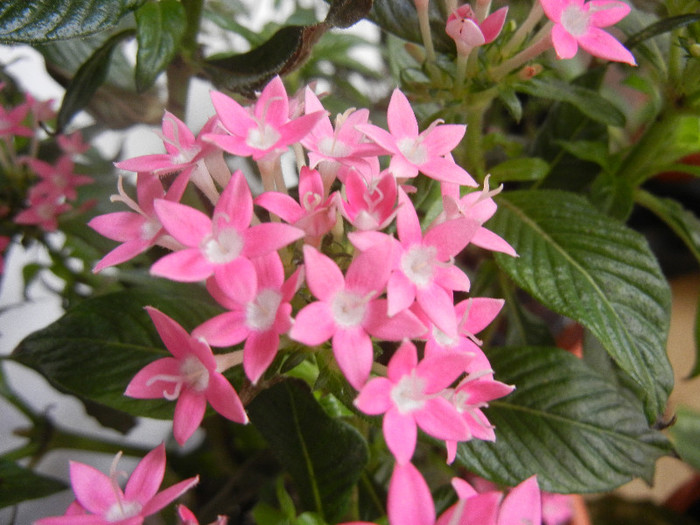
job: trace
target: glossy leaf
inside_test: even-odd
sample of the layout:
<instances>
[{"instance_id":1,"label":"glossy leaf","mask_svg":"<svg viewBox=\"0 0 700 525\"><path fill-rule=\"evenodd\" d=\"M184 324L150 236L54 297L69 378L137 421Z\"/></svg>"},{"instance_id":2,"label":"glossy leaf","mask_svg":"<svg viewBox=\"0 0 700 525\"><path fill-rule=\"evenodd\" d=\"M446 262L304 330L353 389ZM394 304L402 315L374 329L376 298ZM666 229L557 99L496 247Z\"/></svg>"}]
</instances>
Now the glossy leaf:
<instances>
[{"instance_id":1,"label":"glossy leaf","mask_svg":"<svg viewBox=\"0 0 700 525\"><path fill-rule=\"evenodd\" d=\"M168 419L172 417L173 403L165 400L142 400L127 398L123 394L128 383L141 368L158 358L169 355L143 306L152 305L174 318L188 330L220 312L193 286L177 285L160 292L130 290L87 299L48 327L30 335L21 342L11 355L12 359L39 372L58 390L90 401L94 411L95 403L136 415Z\"/></svg>"},{"instance_id":2,"label":"glossy leaf","mask_svg":"<svg viewBox=\"0 0 700 525\"><path fill-rule=\"evenodd\" d=\"M488 355L497 379L516 386L515 391L505 398L491 402L485 413L496 429L496 442L474 441L458 445L457 460L471 471L497 482L511 486L536 473L539 485L545 491L569 493L584 493L610 490L636 477L641 477L651 483L657 458L671 453L670 444L660 432L650 429L638 402L625 396L583 361L561 349L540 347L503 347L491 351Z\"/></svg>"},{"instance_id":3,"label":"glossy leaf","mask_svg":"<svg viewBox=\"0 0 700 525\"><path fill-rule=\"evenodd\" d=\"M422 41L415 4L413 0L374 0L373 6L368 17L383 29L406 40L421 44ZM445 33L446 15L443 2L429 2L429 16L433 40L436 50L449 53L455 53L454 41Z\"/></svg>"},{"instance_id":4,"label":"glossy leaf","mask_svg":"<svg viewBox=\"0 0 700 525\"><path fill-rule=\"evenodd\" d=\"M291 475L300 494L303 510L314 511L329 521L338 520L345 510L350 493L368 460L368 451L366 441L356 429L343 421L328 416L302 381L290 379L276 385L260 393L248 407L248 413L252 422L265 438L283 466Z\"/></svg>"},{"instance_id":5,"label":"glossy leaf","mask_svg":"<svg viewBox=\"0 0 700 525\"><path fill-rule=\"evenodd\" d=\"M584 325L597 337L617 364L642 388L647 417L652 422L663 413L673 382L673 377L665 348L670 318L670 289L644 238L639 234L599 212L584 199L571 193L558 191L512 192L498 196L499 210L488 226L508 241L520 256L516 258L496 254L496 262L516 283L545 306Z\"/></svg>"},{"instance_id":6,"label":"glossy leaf","mask_svg":"<svg viewBox=\"0 0 700 525\"><path fill-rule=\"evenodd\" d=\"M549 166L547 162L540 158L534 157L528 158L516 158L507 160L497 165L490 169L491 179L495 185L508 181L534 181L539 180L545 177L549 170Z\"/></svg>"},{"instance_id":7,"label":"glossy leaf","mask_svg":"<svg viewBox=\"0 0 700 525\"><path fill-rule=\"evenodd\" d=\"M144 0L4 0L0 4L0 43L38 43L86 36L115 26L123 16L139 6Z\"/></svg>"},{"instance_id":8,"label":"glossy leaf","mask_svg":"<svg viewBox=\"0 0 700 525\"><path fill-rule=\"evenodd\" d=\"M12 506L27 500L35 499L45 497L68 488L66 484L58 480L39 475L30 470L20 466L13 462L0 457L0 498L0 508Z\"/></svg>"},{"instance_id":9,"label":"glossy leaf","mask_svg":"<svg viewBox=\"0 0 700 525\"><path fill-rule=\"evenodd\" d=\"M625 125L625 116L614 104L603 97L595 91L575 84L555 79L545 79L534 78L516 86L517 91L541 98L568 103L572 104L584 114L595 121L609 125L621 127Z\"/></svg>"},{"instance_id":10,"label":"glossy leaf","mask_svg":"<svg viewBox=\"0 0 700 525\"><path fill-rule=\"evenodd\" d=\"M147 3L136 11L137 31L136 35L138 44L135 78L138 91L144 91L152 85L159 74L166 69L177 53L179 45L184 35L187 23L185 10L182 4L176 0L163 0L156 3Z\"/></svg>"}]
</instances>

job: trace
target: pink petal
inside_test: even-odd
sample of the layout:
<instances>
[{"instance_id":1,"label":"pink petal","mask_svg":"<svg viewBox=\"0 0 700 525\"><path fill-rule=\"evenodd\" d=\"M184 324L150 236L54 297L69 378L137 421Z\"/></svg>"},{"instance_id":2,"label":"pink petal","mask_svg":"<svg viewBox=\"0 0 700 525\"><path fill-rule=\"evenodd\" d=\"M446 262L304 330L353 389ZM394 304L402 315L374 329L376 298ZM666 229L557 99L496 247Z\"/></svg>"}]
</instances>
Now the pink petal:
<instances>
[{"instance_id":1,"label":"pink petal","mask_svg":"<svg viewBox=\"0 0 700 525\"><path fill-rule=\"evenodd\" d=\"M445 399L441 397L437 397L426 400L424 408L413 413L417 425L426 433L438 439L457 441L464 441L468 439L470 435L469 430L466 424L455 407Z\"/></svg>"},{"instance_id":2,"label":"pink petal","mask_svg":"<svg viewBox=\"0 0 700 525\"><path fill-rule=\"evenodd\" d=\"M367 309L367 314L363 323L363 326L368 333L377 338L392 341L398 341L408 338L410 339L420 337L426 333L427 328L419 318L414 313L409 310L404 310L391 317L387 316L387 301L382 299L369 302Z\"/></svg>"},{"instance_id":3,"label":"pink petal","mask_svg":"<svg viewBox=\"0 0 700 525\"><path fill-rule=\"evenodd\" d=\"M251 332L245 323L246 319L246 315L244 311L233 311L224 313L206 321L193 330L192 336L205 339L208 344L215 347L225 347L235 345L246 339Z\"/></svg>"},{"instance_id":4,"label":"pink petal","mask_svg":"<svg viewBox=\"0 0 700 525\"><path fill-rule=\"evenodd\" d=\"M140 239L141 235L141 227L148 221L145 217L137 213L124 211L111 213L94 217L87 223L90 227L105 237L116 241L123 242L129 241L133 239Z\"/></svg>"},{"instance_id":5,"label":"pink petal","mask_svg":"<svg viewBox=\"0 0 700 525\"><path fill-rule=\"evenodd\" d=\"M250 258L261 256L277 250L294 242L304 237L305 231L286 224L278 223L264 223L252 227L244 232L245 242L242 254Z\"/></svg>"},{"instance_id":6,"label":"pink petal","mask_svg":"<svg viewBox=\"0 0 700 525\"><path fill-rule=\"evenodd\" d=\"M591 25L599 27L606 27L615 24L627 16L631 10L630 6L624 2L613 0L592 0L585 5L588 7Z\"/></svg>"},{"instance_id":7,"label":"pink petal","mask_svg":"<svg viewBox=\"0 0 700 525\"><path fill-rule=\"evenodd\" d=\"M210 376L209 384L206 393L206 398L209 403L216 412L230 420L238 423L245 424L248 422L248 418L239 396L233 387L225 377L219 373L215 373Z\"/></svg>"},{"instance_id":8,"label":"pink petal","mask_svg":"<svg viewBox=\"0 0 700 525\"><path fill-rule=\"evenodd\" d=\"M258 289L263 289L270 288L279 289L284 284L284 268L282 262L278 253L273 251L265 255L263 255L252 260L257 275Z\"/></svg>"},{"instance_id":9,"label":"pink petal","mask_svg":"<svg viewBox=\"0 0 700 525\"><path fill-rule=\"evenodd\" d=\"M385 413L391 408L392 404L390 396L390 392L393 385L388 379L382 377L378 377L372 379L366 383L354 401L355 406L361 411L369 415L377 415Z\"/></svg>"},{"instance_id":10,"label":"pink petal","mask_svg":"<svg viewBox=\"0 0 700 525\"><path fill-rule=\"evenodd\" d=\"M110 479L107 475L88 465L72 461L70 463L70 478L73 491L80 505L90 512L96 514L104 514L116 500L116 496Z\"/></svg>"},{"instance_id":11,"label":"pink petal","mask_svg":"<svg viewBox=\"0 0 700 525\"><path fill-rule=\"evenodd\" d=\"M451 483L454 489L457 494L459 499L467 499L472 497L478 494L478 493L469 483L462 479L454 477L456 478L452 478Z\"/></svg>"},{"instance_id":12,"label":"pink petal","mask_svg":"<svg viewBox=\"0 0 700 525\"><path fill-rule=\"evenodd\" d=\"M617 40L608 33L595 27L590 27L586 34L578 38L579 45L590 54L604 59L626 63L633 66L637 65L633 54Z\"/></svg>"},{"instance_id":13,"label":"pink petal","mask_svg":"<svg viewBox=\"0 0 700 525\"><path fill-rule=\"evenodd\" d=\"M532 476L521 483L510 491L503 501L500 510L498 518L498 525L509 525L519 523L541 523L541 511L542 507L540 490L537 481L536 476Z\"/></svg>"},{"instance_id":14,"label":"pink petal","mask_svg":"<svg viewBox=\"0 0 700 525\"><path fill-rule=\"evenodd\" d=\"M212 223L209 217L200 211L182 204L161 199L154 200L154 208L161 223L164 227L173 237L184 245L190 247L198 247L203 238L212 232Z\"/></svg>"},{"instance_id":15,"label":"pink petal","mask_svg":"<svg viewBox=\"0 0 700 525\"><path fill-rule=\"evenodd\" d=\"M310 346L316 346L330 339L336 330L336 325L331 313L328 305L323 302L314 302L304 307L297 315L289 335L293 339Z\"/></svg>"},{"instance_id":16,"label":"pink petal","mask_svg":"<svg viewBox=\"0 0 700 525\"><path fill-rule=\"evenodd\" d=\"M555 25L552 29L551 36L553 45L558 58L563 59L569 59L574 57L578 50L578 41L560 25Z\"/></svg>"},{"instance_id":17,"label":"pink petal","mask_svg":"<svg viewBox=\"0 0 700 525\"><path fill-rule=\"evenodd\" d=\"M450 159L442 157L432 158L419 166L420 171L429 177L442 182L455 183L464 186L477 187L478 185L469 173L460 166Z\"/></svg>"},{"instance_id":18,"label":"pink petal","mask_svg":"<svg viewBox=\"0 0 700 525\"><path fill-rule=\"evenodd\" d=\"M465 134L466 130L466 125L448 124L436 126L424 135L423 141L423 145L427 148L431 155L440 156L446 155L459 145Z\"/></svg>"},{"instance_id":19,"label":"pink petal","mask_svg":"<svg viewBox=\"0 0 700 525\"><path fill-rule=\"evenodd\" d=\"M198 249L193 248L178 251L167 255L158 260L151 266L150 273L156 276L162 277L181 282L194 282L201 281L212 275L214 269L214 265L206 260Z\"/></svg>"},{"instance_id":20,"label":"pink petal","mask_svg":"<svg viewBox=\"0 0 700 525\"><path fill-rule=\"evenodd\" d=\"M380 127L369 124L355 126L356 128L389 153L398 153L398 149L396 145L396 138L388 132Z\"/></svg>"},{"instance_id":21,"label":"pink petal","mask_svg":"<svg viewBox=\"0 0 700 525\"><path fill-rule=\"evenodd\" d=\"M420 243L422 239L422 232L417 214L412 202L403 189L399 188L398 197L399 209L397 215L397 233L402 245L405 247L415 243Z\"/></svg>"},{"instance_id":22,"label":"pink petal","mask_svg":"<svg viewBox=\"0 0 700 525\"><path fill-rule=\"evenodd\" d=\"M393 91L388 108L387 115L387 121L389 130L392 135L397 138L408 137L417 137L419 130L417 121L412 107L406 96L397 88Z\"/></svg>"},{"instance_id":23,"label":"pink petal","mask_svg":"<svg viewBox=\"0 0 700 525\"><path fill-rule=\"evenodd\" d=\"M449 266L439 266L435 269L434 282L443 288L448 290L468 292L470 288L470 281L468 277L461 269L454 265Z\"/></svg>"},{"instance_id":24,"label":"pink petal","mask_svg":"<svg viewBox=\"0 0 700 525\"><path fill-rule=\"evenodd\" d=\"M180 361L174 358L169 357L157 360L147 365L138 372L131 380L127 386L124 395L134 398L143 399L158 399L164 397L164 390L169 392L174 388L173 383L158 381L148 382L155 376L161 376L180 377Z\"/></svg>"},{"instance_id":25,"label":"pink petal","mask_svg":"<svg viewBox=\"0 0 700 525\"><path fill-rule=\"evenodd\" d=\"M199 426L203 418L206 407L206 400L204 394L195 392L186 387L180 394L176 404L173 421L173 434L176 441L182 446L189 439Z\"/></svg>"},{"instance_id":26,"label":"pink petal","mask_svg":"<svg viewBox=\"0 0 700 525\"><path fill-rule=\"evenodd\" d=\"M166 347L177 359L184 359L189 353L189 347L187 343L190 337L186 330L173 319L157 309L146 305L145 309L149 315Z\"/></svg>"},{"instance_id":27,"label":"pink petal","mask_svg":"<svg viewBox=\"0 0 700 525\"><path fill-rule=\"evenodd\" d=\"M410 462L404 465L397 464L394 469L390 483L387 502L387 511L391 525L435 525L435 509L429 487L417 469Z\"/></svg>"},{"instance_id":28,"label":"pink petal","mask_svg":"<svg viewBox=\"0 0 700 525\"><path fill-rule=\"evenodd\" d=\"M255 268L251 261L243 257L238 257L232 261L219 267L216 272L217 277L216 280L220 289L230 298L243 305L251 301L256 297L258 290L258 280Z\"/></svg>"},{"instance_id":29,"label":"pink petal","mask_svg":"<svg viewBox=\"0 0 700 525\"><path fill-rule=\"evenodd\" d=\"M265 121L277 127L278 127L289 119L289 99L283 83L279 76L274 76L263 89L255 105L254 113L256 118L261 121Z\"/></svg>"},{"instance_id":30,"label":"pink petal","mask_svg":"<svg viewBox=\"0 0 700 525\"><path fill-rule=\"evenodd\" d=\"M334 294L345 287L345 280L343 274L333 260L306 244L303 249L306 272L306 279L308 287L314 296L323 301L330 301Z\"/></svg>"},{"instance_id":31,"label":"pink petal","mask_svg":"<svg viewBox=\"0 0 700 525\"><path fill-rule=\"evenodd\" d=\"M301 116L292 120L280 127L280 131L284 144L293 144L299 142L308 135L318 122L327 115L325 111L320 111Z\"/></svg>"},{"instance_id":32,"label":"pink petal","mask_svg":"<svg viewBox=\"0 0 700 525\"><path fill-rule=\"evenodd\" d=\"M221 195L214 210L214 221L216 221L218 216L225 220L227 224L232 226L238 231L245 230L250 224L253 214L253 201L250 189L244 175L240 170L236 170Z\"/></svg>"},{"instance_id":33,"label":"pink petal","mask_svg":"<svg viewBox=\"0 0 700 525\"><path fill-rule=\"evenodd\" d=\"M99 272L105 268L123 263L144 252L151 247L152 243L153 242L139 239L134 239L136 240L126 242L118 246L109 252L97 263L93 269L95 273Z\"/></svg>"},{"instance_id":34,"label":"pink petal","mask_svg":"<svg viewBox=\"0 0 700 525\"><path fill-rule=\"evenodd\" d=\"M403 376L410 375L414 370L418 363L417 349L414 344L409 341L404 341L396 351L388 363L387 372L387 377L394 383L398 383Z\"/></svg>"},{"instance_id":35,"label":"pink petal","mask_svg":"<svg viewBox=\"0 0 700 525\"><path fill-rule=\"evenodd\" d=\"M396 271L390 277L387 284L388 310L387 314L392 317L398 313L407 309L412 305L415 300L416 294L416 287L402 272Z\"/></svg>"},{"instance_id":36,"label":"pink petal","mask_svg":"<svg viewBox=\"0 0 700 525\"><path fill-rule=\"evenodd\" d=\"M299 203L289 196L276 191L269 191L260 195L255 199L255 203L288 223L294 223L303 217L304 212Z\"/></svg>"},{"instance_id":37,"label":"pink petal","mask_svg":"<svg viewBox=\"0 0 700 525\"><path fill-rule=\"evenodd\" d=\"M556 23L560 22L563 11L570 3L568 0L540 0L540 3L545 13L548 18Z\"/></svg>"},{"instance_id":38,"label":"pink petal","mask_svg":"<svg viewBox=\"0 0 700 525\"><path fill-rule=\"evenodd\" d=\"M480 26L485 38L486 43L489 43L496 39L504 25L508 10L508 5L497 10L491 14L482 22Z\"/></svg>"},{"instance_id":39,"label":"pink petal","mask_svg":"<svg viewBox=\"0 0 700 525\"><path fill-rule=\"evenodd\" d=\"M373 353L372 344L369 335L360 327L347 329L337 329L332 340L332 344L334 355L340 369L350 384L357 390L361 390L368 378L370 373L373 360Z\"/></svg>"},{"instance_id":40,"label":"pink petal","mask_svg":"<svg viewBox=\"0 0 700 525\"><path fill-rule=\"evenodd\" d=\"M138 464L132 473L126 485L124 493L127 499L133 501L137 501L144 504L156 494L163 480L166 461L165 447L162 443L147 454Z\"/></svg>"},{"instance_id":41,"label":"pink petal","mask_svg":"<svg viewBox=\"0 0 700 525\"><path fill-rule=\"evenodd\" d=\"M346 273L345 284L346 289L352 290L364 295L370 292L375 292L382 293L389 277L391 266L387 261L391 261L393 244L390 239L386 239L385 241L375 245L358 255L350 265Z\"/></svg>"},{"instance_id":42,"label":"pink petal","mask_svg":"<svg viewBox=\"0 0 700 525\"><path fill-rule=\"evenodd\" d=\"M417 290L417 301L425 313L434 324L449 337L455 337L457 334L457 328L454 315L454 305L451 295L438 285L433 284L425 288Z\"/></svg>"},{"instance_id":43,"label":"pink petal","mask_svg":"<svg viewBox=\"0 0 700 525\"><path fill-rule=\"evenodd\" d=\"M426 384L424 388L424 393L428 395L435 394L448 387L459 377L464 373L472 357L465 354L449 353L451 354L439 354L433 357L423 359L416 367L416 374L426 380Z\"/></svg>"},{"instance_id":44,"label":"pink petal","mask_svg":"<svg viewBox=\"0 0 700 525\"><path fill-rule=\"evenodd\" d=\"M417 426L412 414L401 414L396 408L392 408L384 414L383 425L383 432L387 446L396 459L398 465L404 465L409 463L414 452L417 438Z\"/></svg>"},{"instance_id":45,"label":"pink petal","mask_svg":"<svg viewBox=\"0 0 700 525\"><path fill-rule=\"evenodd\" d=\"M254 121L247 110L230 97L222 93L213 91L210 95L212 102L216 112L224 127L229 131L245 137L248 128L255 125Z\"/></svg>"},{"instance_id":46,"label":"pink petal","mask_svg":"<svg viewBox=\"0 0 700 525\"><path fill-rule=\"evenodd\" d=\"M142 513L143 517L157 513L198 483L200 477L196 476L195 477L189 478L169 487L157 494L145 504Z\"/></svg>"},{"instance_id":47,"label":"pink petal","mask_svg":"<svg viewBox=\"0 0 700 525\"><path fill-rule=\"evenodd\" d=\"M467 330L472 334L476 334L485 328L494 320L501 310L505 301L502 299L479 297L475 297L456 304L455 311L460 318L466 315L466 322L460 327Z\"/></svg>"},{"instance_id":48,"label":"pink petal","mask_svg":"<svg viewBox=\"0 0 700 525\"><path fill-rule=\"evenodd\" d=\"M470 242L475 245L487 250L501 252L516 257L518 256L516 252L508 242L493 232L481 226L476 232Z\"/></svg>"},{"instance_id":49,"label":"pink petal","mask_svg":"<svg viewBox=\"0 0 700 525\"><path fill-rule=\"evenodd\" d=\"M263 332L251 332L245 344L244 349L243 367L247 376L252 383L256 384L259 379L273 361L279 347L279 335L271 330Z\"/></svg>"}]
</instances>

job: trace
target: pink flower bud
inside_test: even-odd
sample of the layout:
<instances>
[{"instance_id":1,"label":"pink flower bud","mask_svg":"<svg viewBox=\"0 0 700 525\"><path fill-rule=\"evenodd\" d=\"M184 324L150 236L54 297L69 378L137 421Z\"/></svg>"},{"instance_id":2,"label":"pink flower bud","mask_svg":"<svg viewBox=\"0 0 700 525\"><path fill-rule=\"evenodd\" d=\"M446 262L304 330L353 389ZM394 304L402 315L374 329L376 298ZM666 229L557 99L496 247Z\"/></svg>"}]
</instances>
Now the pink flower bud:
<instances>
[{"instance_id":1,"label":"pink flower bud","mask_svg":"<svg viewBox=\"0 0 700 525\"><path fill-rule=\"evenodd\" d=\"M508 7L504 7L494 12L481 22L478 21L473 10L469 4L465 4L460 7L448 17L446 27L447 34L454 39L459 54L464 55L468 54L475 47L480 46L493 41L500 33L503 27L507 13Z\"/></svg>"}]
</instances>

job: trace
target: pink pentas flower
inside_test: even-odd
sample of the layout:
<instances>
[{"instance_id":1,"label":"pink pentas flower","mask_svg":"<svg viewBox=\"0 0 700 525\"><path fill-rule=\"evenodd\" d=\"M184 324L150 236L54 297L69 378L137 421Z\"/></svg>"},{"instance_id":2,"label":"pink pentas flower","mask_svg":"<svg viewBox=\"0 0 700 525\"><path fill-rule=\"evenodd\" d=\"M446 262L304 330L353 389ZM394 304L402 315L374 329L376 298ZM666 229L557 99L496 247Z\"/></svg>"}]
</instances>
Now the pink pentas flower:
<instances>
[{"instance_id":1,"label":"pink pentas flower","mask_svg":"<svg viewBox=\"0 0 700 525\"><path fill-rule=\"evenodd\" d=\"M250 226L253 215L253 201L249 186L242 172L236 171L215 206L212 218L198 210L179 203L158 199L154 203L156 215L168 233L185 247L161 258L151 268L151 274L183 282L196 282L218 274L228 265L235 264L241 257L252 258L275 251L303 237L304 231L289 225L278 223L267 223Z\"/></svg>"},{"instance_id":2,"label":"pink pentas flower","mask_svg":"<svg viewBox=\"0 0 700 525\"><path fill-rule=\"evenodd\" d=\"M341 209L344 217L358 230L380 230L388 226L395 218L397 211L397 201L398 189L396 180L391 173L387 173L368 182L358 171L351 171L345 179L345 194L346 200L340 200Z\"/></svg>"},{"instance_id":3,"label":"pink pentas flower","mask_svg":"<svg viewBox=\"0 0 700 525\"><path fill-rule=\"evenodd\" d=\"M311 293L319 300L306 306L299 311L289 335L293 339L310 346L316 346L332 338L332 345L335 358L341 370L351 385L359 391L369 376L373 360L371 336L386 340L399 341L403 339L416 337L425 331L425 326L409 311L401 312L391 317L387 316L387 300L378 298L384 291L390 269L387 263L391 255L391 243L378 244L355 257L344 276L334 261L308 245L304 246L306 280Z\"/></svg>"},{"instance_id":4,"label":"pink pentas flower","mask_svg":"<svg viewBox=\"0 0 700 525\"><path fill-rule=\"evenodd\" d=\"M539 0L546 15L554 24L551 35L553 45L558 57L564 59L573 58L576 54L579 46L592 55L608 60L622 62L632 65L637 65L634 56L617 40L607 32L601 29L612 25L620 21L630 12L631 8L627 3L616 0L592 0L588 2L584 0Z\"/></svg>"},{"instance_id":5,"label":"pink pentas flower","mask_svg":"<svg viewBox=\"0 0 700 525\"><path fill-rule=\"evenodd\" d=\"M26 209L16 214L12 220L17 224L30 225L35 225L48 232L56 231L58 228L58 217L72 209L70 205L65 202L65 196L56 194L55 192L48 192L43 188L35 186L29 190Z\"/></svg>"},{"instance_id":6,"label":"pink pentas flower","mask_svg":"<svg viewBox=\"0 0 700 525\"><path fill-rule=\"evenodd\" d=\"M189 334L174 320L153 307L145 307L166 347L173 356L156 360L139 371L126 388L125 395L131 397L142 399L158 399L177 400L174 416L173 434L177 442L182 445L187 441L200 425L208 402L219 414L235 422L244 424L248 422L248 417L237 393L221 372L231 364L222 357L217 358L205 342Z\"/></svg>"},{"instance_id":7,"label":"pink pentas flower","mask_svg":"<svg viewBox=\"0 0 700 525\"><path fill-rule=\"evenodd\" d=\"M285 283L282 261L276 251L250 260L242 259L239 264L225 267L221 273L221 279L209 279L207 283L208 290L215 299L229 310L205 322L193 331L193 336L203 339L213 346L231 346L245 340L243 355L243 368L250 381L255 384L273 360L279 347L280 335L288 332L292 325L290 303L302 281L302 272L300 267Z\"/></svg>"},{"instance_id":8,"label":"pink pentas flower","mask_svg":"<svg viewBox=\"0 0 700 525\"><path fill-rule=\"evenodd\" d=\"M32 137L35 131L22 124L27 115L30 108L26 102L10 109L0 106L0 137L9 140L14 136L19 136Z\"/></svg>"},{"instance_id":9,"label":"pink pentas flower","mask_svg":"<svg viewBox=\"0 0 700 525\"><path fill-rule=\"evenodd\" d=\"M80 130L67 135L63 134L57 136L56 139L59 146L64 153L68 155L79 155L86 152L90 147L89 143L84 142Z\"/></svg>"},{"instance_id":10,"label":"pink pentas flower","mask_svg":"<svg viewBox=\"0 0 700 525\"><path fill-rule=\"evenodd\" d=\"M463 185L476 186L474 179L462 168L455 163L450 154L463 138L466 130L465 125L444 124L439 120L434 121L426 130L420 132L415 114L407 98L399 89L395 89L390 100L387 115L389 132L372 124L355 126L392 155L389 169L398 180L414 177L420 172L439 181L452 182Z\"/></svg>"},{"instance_id":11,"label":"pink pentas flower","mask_svg":"<svg viewBox=\"0 0 700 525\"><path fill-rule=\"evenodd\" d=\"M198 477L189 478L158 492L164 476L166 460L165 447L161 444L146 455L138 464L129 478L124 489L120 489L118 477L124 472L116 470L121 453L116 456L108 476L88 465L71 461L70 466L70 480L76 499L63 516L43 518L37 521L35 525L77 525L81 524L100 525L141 525L145 518L158 512L198 483Z\"/></svg>"},{"instance_id":12,"label":"pink pentas flower","mask_svg":"<svg viewBox=\"0 0 700 525\"><path fill-rule=\"evenodd\" d=\"M410 461L415 449L418 428L437 439L455 441L468 440L469 434L468 427L454 405L445 399L443 392L463 373L470 358L466 355L454 353L435 356L418 361L416 346L406 340L393 355L387 367L387 377L372 378L362 389L354 402L358 409L367 414L374 415L384 414L383 425L383 432L387 446L399 464L406 464Z\"/></svg>"},{"instance_id":13,"label":"pink pentas flower","mask_svg":"<svg viewBox=\"0 0 700 525\"><path fill-rule=\"evenodd\" d=\"M480 46L493 41L500 33L503 27L508 10L508 7L504 7L497 10L491 14L482 21L478 20L474 12L469 4L464 4L448 16L446 26L446 32L455 42L459 53L465 55L469 54L474 47Z\"/></svg>"},{"instance_id":14,"label":"pink pentas flower","mask_svg":"<svg viewBox=\"0 0 700 525\"><path fill-rule=\"evenodd\" d=\"M304 166L300 171L298 188L299 202L284 193L273 191L264 192L255 199L254 203L260 206L290 224L305 232L305 242L318 247L323 236L331 230L336 222L336 208L333 196L328 196L325 191L323 182L319 172Z\"/></svg>"},{"instance_id":15,"label":"pink pentas flower","mask_svg":"<svg viewBox=\"0 0 700 525\"><path fill-rule=\"evenodd\" d=\"M93 272L98 272L105 268L119 264L129 260L157 244L170 249L178 249L183 246L166 233L155 213L153 204L156 198L163 198L170 201L179 201L186 187L187 179L176 179L166 193L159 178L143 172L138 176L136 185L137 201L128 196L124 190L122 176L118 181L118 195L112 195L111 201L121 201L134 211L132 212L122 211L96 216L88 222L89 226L105 237L122 243L107 254L95 265Z\"/></svg>"},{"instance_id":16,"label":"pink pentas flower","mask_svg":"<svg viewBox=\"0 0 700 525\"><path fill-rule=\"evenodd\" d=\"M93 183L93 179L89 176L74 174L75 164L67 154L59 158L54 165L35 158L24 158L23 160L41 180L34 186L47 194L54 194L58 196L64 196L68 200L75 200L77 197L77 187Z\"/></svg>"},{"instance_id":17,"label":"pink pentas flower","mask_svg":"<svg viewBox=\"0 0 700 525\"><path fill-rule=\"evenodd\" d=\"M484 188L480 191L474 191L460 197L459 185L443 183L441 187L443 199L443 213L437 218L436 222L464 217L472 219L478 222L480 226L470 241L471 243L484 249L505 253L517 257L517 254L510 244L498 235L482 226L497 212L497 206L493 199L502 189L502 185L494 190L490 190L488 185L489 175L487 175L484 182Z\"/></svg>"},{"instance_id":18,"label":"pink pentas flower","mask_svg":"<svg viewBox=\"0 0 700 525\"><path fill-rule=\"evenodd\" d=\"M281 78L277 75L264 88L253 108L246 108L225 94L218 92L211 92L211 99L223 129L221 133L217 132L204 135L204 139L232 154L242 156L251 156L257 161L269 155L278 155L289 146L302 140L325 114L325 111L318 111L295 118L290 119L289 98Z\"/></svg>"}]
</instances>

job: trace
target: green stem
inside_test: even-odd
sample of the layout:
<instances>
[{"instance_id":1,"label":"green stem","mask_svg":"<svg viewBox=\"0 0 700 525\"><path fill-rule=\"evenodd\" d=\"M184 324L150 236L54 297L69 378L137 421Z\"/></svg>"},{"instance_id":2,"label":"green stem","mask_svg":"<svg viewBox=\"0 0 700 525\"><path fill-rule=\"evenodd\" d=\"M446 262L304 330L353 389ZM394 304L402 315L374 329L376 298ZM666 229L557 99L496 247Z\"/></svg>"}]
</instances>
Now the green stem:
<instances>
[{"instance_id":1,"label":"green stem","mask_svg":"<svg viewBox=\"0 0 700 525\"><path fill-rule=\"evenodd\" d=\"M483 145L483 135L484 117L487 110L490 106L493 96L484 100L480 100L472 103L467 106L466 133L466 149L465 154L466 164L465 168L480 185L483 181L486 172L486 166Z\"/></svg>"},{"instance_id":2,"label":"green stem","mask_svg":"<svg viewBox=\"0 0 700 525\"><path fill-rule=\"evenodd\" d=\"M539 1L535 0L533 3L531 10L523 23L518 28L511 39L506 43L502 50L503 56L508 56L523 43L527 36L543 16L544 12Z\"/></svg>"},{"instance_id":3,"label":"green stem","mask_svg":"<svg viewBox=\"0 0 700 525\"><path fill-rule=\"evenodd\" d=\"M545 51L552 47L551 34L553 23L550 22L541 29L533 39L533 43L528 47L516 55L505 61L491 71L490 75L493 81L497 82L509 74Z\"/></svg>"}]
</instances>

